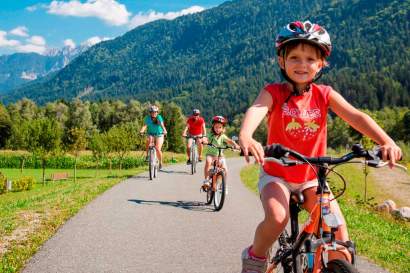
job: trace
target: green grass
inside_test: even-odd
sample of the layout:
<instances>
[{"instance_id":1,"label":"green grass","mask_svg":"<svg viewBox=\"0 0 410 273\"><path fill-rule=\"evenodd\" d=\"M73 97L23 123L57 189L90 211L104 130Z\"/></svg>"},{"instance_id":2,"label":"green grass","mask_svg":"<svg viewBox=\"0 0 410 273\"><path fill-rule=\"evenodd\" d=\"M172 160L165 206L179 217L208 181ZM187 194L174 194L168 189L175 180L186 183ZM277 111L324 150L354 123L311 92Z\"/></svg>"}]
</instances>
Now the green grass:
<instances>
[{"instance_id":1,"label":"green grass","mask_svg":"<svg viewBox=\"0 0 410 273\"><path fill-rule=\"evenodd\" d=\"M32 190L23 192L13 192L0 195L0 272L5 273L19 272L26 262L48 238L54 235L58 228L83 207L96 197L124 179L146 170L145 166L137 169L113 170L111 174L109 170L99 170L96 177L96 170L78 170L76 184L72 178L64 181L48 181L44 186L41 182L42 169L25 169L23 175L30 175L35 177L37 181ZM0 169L11 181L21 176L19 169ZM47 178L54 172L68 172L72 176L72 170L54 170L46 169ZM178 163L185 159L184 155L175 154ZM7 242L6 251L2 250Z\"/></svg>"},{"instance_id":2,"label":"green grass","mask_svg":"<svg viewBox=\"0 0 410 273\"><path fill-rule=\"evenodd\" d=\"M355 166L351 165L343 165L336 170L343 175L348 182L346 193L338 200L347 222L351 238L356 242L359 255L366 256L377 264L389 270L393 273L410 273L410 224L400 221L395 220L388 215L381 214L374 212L371 208L369 202L363 202L364 186L364 179L363 172ZM244 184L250 189L256 193L259 167L255 165L249 165L241 170L241 178ZM368 181L368 196L374 198L372 202L381 200L386 195L378 192L372 181ZM332 176L329 180L334 183L336 188L340 188L343 185Z\"/></svg>"}]
</instances>

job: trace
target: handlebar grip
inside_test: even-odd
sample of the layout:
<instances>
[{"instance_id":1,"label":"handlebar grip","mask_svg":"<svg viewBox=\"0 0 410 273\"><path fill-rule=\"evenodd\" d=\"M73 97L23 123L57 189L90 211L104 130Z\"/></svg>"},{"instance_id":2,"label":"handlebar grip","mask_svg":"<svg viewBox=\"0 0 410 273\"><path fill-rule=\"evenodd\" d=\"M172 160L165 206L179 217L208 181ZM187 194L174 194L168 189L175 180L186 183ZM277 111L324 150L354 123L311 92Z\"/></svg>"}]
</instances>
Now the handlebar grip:
<instances>
[{"instance_id":1,"label":"handlebar grip","mask_svg":"<svg viewBox=\"0 0 410 273\"><path fill-rule=\"evenodd\" d=\"M286 155L289 151L288 149L279 144L272 144L264 147L264 149L265 157L269 157L280 158Z\"/></svg>"}]
</instances>

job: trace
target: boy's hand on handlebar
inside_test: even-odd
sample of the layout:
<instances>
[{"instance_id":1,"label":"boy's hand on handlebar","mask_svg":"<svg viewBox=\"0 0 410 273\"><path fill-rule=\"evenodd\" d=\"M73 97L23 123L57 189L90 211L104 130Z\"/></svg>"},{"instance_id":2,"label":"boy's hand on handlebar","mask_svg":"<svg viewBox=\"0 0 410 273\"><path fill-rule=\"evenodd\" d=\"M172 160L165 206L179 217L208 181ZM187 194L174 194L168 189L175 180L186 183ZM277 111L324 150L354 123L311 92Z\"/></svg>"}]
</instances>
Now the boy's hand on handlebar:
<instances>
[{"instance_id":1,"label":"boy's hand on handlebar","mask_svg":"<svg viewBox=\"0 0 410 273\"><path fill-rule=\"evenodd\" d=\"M244 154L246 160L249 164L249 156L250 154L254 156L256 162L260 164L262 164L264 160L264 150L261 144L251 137L245 136L240 136L239 139L239 143L242 150Z\"/></svg>"},{"instance_id":2,"label":"boy's hand on handlebar","mask_svg":"<svg viewBox=\"0 0 410 273\"><path fill-rule=\"evenodd\" d=\"M386 144L381 146L380 148L383 161L389 161L389 167L392 169L396 161L400 161L402 158L402 152L400 148L394 143L392 144Z\"/></svg>"}]
</instances>

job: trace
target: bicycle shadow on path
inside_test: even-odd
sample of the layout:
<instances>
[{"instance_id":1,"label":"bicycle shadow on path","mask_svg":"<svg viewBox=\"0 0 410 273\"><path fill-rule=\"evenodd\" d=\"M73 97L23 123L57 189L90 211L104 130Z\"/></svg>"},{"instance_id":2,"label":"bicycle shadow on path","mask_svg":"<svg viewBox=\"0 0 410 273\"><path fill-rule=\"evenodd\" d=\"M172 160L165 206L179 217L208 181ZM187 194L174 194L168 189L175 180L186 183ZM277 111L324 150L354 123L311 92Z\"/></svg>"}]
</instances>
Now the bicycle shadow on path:
<instances>
[{"instance_id":1,"label":"bicycle shadow on path","mask_svg":"<svg viewBox=\"0 0 410 273\"><path fill-rule=\"evenodd\" d=\"M213 207L207 205L203 202L195 201L185 201L179 200L174 202L172 201L161 201L145 200L133 199L129 199L128 202L133 202L139 205L161 205L168 206L185 209L187 210L205 212L214 212L214 211Z\"/></svg>"}]
</instances>

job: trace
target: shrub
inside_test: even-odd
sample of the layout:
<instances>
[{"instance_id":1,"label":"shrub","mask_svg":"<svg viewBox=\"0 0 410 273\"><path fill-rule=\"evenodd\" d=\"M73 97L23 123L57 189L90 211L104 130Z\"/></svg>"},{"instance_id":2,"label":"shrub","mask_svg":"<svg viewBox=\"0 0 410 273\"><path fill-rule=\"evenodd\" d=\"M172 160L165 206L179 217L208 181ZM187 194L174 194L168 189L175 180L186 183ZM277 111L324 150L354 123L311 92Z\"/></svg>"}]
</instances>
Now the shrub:
<instances>
[{"instance_id":1,"label":"shrub","mask_svg":"<svg viewBox=\"0 0 410 273\"><path fill-rule=\"evenodd\" d=\"M35 178L31 176L25 176L13 181L12 191L16 192L21 191L31 190L35 182Z\"/></svg>"},{"instance_id":2,"label":"shrub","mask_svg":"<svg viewBox=\"0 0 410 273\"><path fill-rule=\"evenodd\" d=\"M7 187L6 189L7 184L6 186L7 181L6 177L0 172L0 194L4 193L5 191L6 193Z\"/></svg>"}]
</instances>

